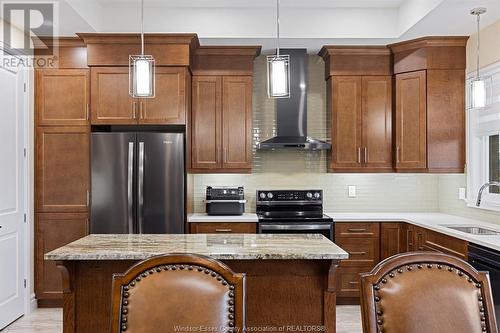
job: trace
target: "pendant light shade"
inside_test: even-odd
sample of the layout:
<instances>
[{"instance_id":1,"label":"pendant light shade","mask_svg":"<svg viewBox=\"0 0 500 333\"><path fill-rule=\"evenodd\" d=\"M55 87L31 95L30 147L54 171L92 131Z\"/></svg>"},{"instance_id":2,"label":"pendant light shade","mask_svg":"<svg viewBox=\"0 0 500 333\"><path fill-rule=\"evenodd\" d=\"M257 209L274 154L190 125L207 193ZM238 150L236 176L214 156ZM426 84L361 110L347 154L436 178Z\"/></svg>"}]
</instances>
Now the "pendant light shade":
<instances>
[{"instance_id":1,"label":"pendant light shade","mask_svg":"<svg viewBox=\"0 0 500 333\"><path fill-rule=\"evenodd\" d=\"M131 97L138 98L151 98L155 96L155 61L153 57L149 55L129 55L129 92Z\"/></svg>"},{"instance_id":2,"label":"pendant light shade","mask_svg":"<svg viewBox=\"0 0 500 333\"><path fill-rule=\"evenodd\" d=\"M143 27L144 17L144 7L143 0L141 0L141 55L129 55L129 95L134 98L154 98L155 94L155 61L152 55L144 55L144 31Z\"/></svg>"},{"instance_id":3,"label":"pendant light shade","mask_svg":"<svg viewBox=\"0 0 500 333\"><path fill-rule=\"evenodd\" d=\"M267 57L268 85L268 96L271 98L286 98L290 97L290 65L289 67L290 60L289 55L273 55Z\"/></svg>"},{"instance_id":4,"label":"pendant light shade","mask_svg":"<svg viewBox=\"0 0 500 333\"><path fill-rule=\"evenodd\" d=\"M277 0L277 48L276 55L267 56L267 74L268 96L270 98L290 98L290 59L289 55L280 55L279 30L280 19L279 10L280 0Z\"/></svg>"},{"instance_id":5,"label":"pendant light shade","mask_svg":"<svg viewBox=\"0 0 500 333\"><path fill-rule=\"evenodd\" d=\"M480 77L480 15L486 13L486 8L475 8L470 11L470 14L477 17L477 46L476 71L476 76L470 83L470 100L472 108L484 108L487 103L487 87L488 77Z\"/></svg>"}]
</instances>

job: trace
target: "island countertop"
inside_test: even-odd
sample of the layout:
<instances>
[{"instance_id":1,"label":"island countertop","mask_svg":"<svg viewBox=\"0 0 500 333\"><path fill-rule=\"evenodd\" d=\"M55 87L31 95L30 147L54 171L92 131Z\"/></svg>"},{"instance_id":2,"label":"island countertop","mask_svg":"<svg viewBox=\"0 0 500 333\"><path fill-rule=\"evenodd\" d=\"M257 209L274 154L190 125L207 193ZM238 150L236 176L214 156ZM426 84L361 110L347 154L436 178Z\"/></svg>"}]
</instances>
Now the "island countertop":
<instances>
[{"instance_id":1,"label":"island countertop","mask_svg":"<svg viewBox=\"0 0 500 333\"><path fill-rule=\"evenodd\" d=\"M348 253L343 250L324 236L317 234L227 234L223 235L215 234L165 234L161 235L143 234L92 234L45 254L45 260L142 260L157 255L173 253L191 253L209 256L215 259L224 260L282 259L307 260L324 259L339 260L348 258Z\"/></svg>"}]
</instances>

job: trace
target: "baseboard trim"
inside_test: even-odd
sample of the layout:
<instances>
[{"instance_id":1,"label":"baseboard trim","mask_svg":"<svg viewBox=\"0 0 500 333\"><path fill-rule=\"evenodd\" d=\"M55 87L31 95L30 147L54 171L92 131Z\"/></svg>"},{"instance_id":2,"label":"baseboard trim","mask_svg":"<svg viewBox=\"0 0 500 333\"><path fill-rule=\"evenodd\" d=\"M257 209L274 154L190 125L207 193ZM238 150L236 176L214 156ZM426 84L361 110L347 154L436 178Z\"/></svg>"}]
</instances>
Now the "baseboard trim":
<instances>
[{"instance_id":1,"label":"baseboard trim","mask_svg":"<svg viewBox=\"0 0 500 333\"><path fill-rule=\"evenodd\" d=\"M32 293L30 299L29 309L31 312L37 309L38 305L37 307L37 302L35 294L36 293Z\"/></svg>"}]
</instances>

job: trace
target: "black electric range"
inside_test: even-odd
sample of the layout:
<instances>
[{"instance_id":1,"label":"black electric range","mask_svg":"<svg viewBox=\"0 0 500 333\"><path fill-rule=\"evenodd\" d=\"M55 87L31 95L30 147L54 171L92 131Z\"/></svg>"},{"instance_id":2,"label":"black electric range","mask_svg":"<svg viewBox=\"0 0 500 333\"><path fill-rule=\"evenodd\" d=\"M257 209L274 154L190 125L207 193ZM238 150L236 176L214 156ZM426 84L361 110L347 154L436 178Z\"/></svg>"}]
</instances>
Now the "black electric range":
<instances>
[{"instance_id":1,"label":"black electric range","mask_svg":"<svg viewBox=\"0 0 500 333\"><path fill-rule=\"evenodd\" d=\"M281 190L261 191L257 191L256 212L258 217L259 233L305 233L310 234L315 233L319 233L334 241L334 230L333 219L323 213L323 190Z\"/></svg>"}]
</instances>

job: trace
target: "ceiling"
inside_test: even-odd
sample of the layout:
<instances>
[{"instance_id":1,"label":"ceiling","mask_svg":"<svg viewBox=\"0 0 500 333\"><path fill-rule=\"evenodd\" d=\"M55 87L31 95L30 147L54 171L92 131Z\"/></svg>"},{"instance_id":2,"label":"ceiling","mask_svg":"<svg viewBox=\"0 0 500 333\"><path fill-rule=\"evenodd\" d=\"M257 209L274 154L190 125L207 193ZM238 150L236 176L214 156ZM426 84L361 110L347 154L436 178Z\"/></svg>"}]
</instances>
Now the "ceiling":
<instances>
[{"instance_id":1,"label":"ceiling","mask_svg":"<svg viewBox=\"0 0 500 333\"><path fill-rule=\"evenodd\" d=\"M307 47L310 53L317 52L324 44L384 44L429 35L469 35L475 31L475 19L468 14L470 9L479 6L487 7L489 12L482 17L483 27L500 19L500 0L281 0L281 47ZM275 47L276 23L275 0L145 0L145 17L144 28L146 32L197 32L202 44L258 44L263 46L263 52L268 53ZM59 4L59 35L70 36L78 32L140 32L140 0L56 0Z\"/></svg>"}]
</instances>

